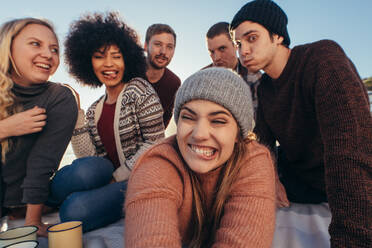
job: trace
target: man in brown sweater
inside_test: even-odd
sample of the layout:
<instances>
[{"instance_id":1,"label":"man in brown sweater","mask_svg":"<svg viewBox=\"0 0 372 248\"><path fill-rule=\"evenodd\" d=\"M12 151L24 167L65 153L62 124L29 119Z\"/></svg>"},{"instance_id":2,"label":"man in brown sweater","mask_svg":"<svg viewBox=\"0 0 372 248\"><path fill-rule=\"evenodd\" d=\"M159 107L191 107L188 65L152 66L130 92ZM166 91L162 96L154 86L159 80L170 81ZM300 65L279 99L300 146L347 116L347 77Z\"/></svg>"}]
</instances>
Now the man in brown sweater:
<instances>
[{"instance_id":1,"label":"man in brown sweater","mask_svg":"<svg viewBox=\"0 0 372 248\"><path fill-rule=\"evenodd\" d=\"M274 149L276 140L281 144L278 150L278 169L289 198L292 202L309 203L316 203L328 201L332 215L332 221L329 228L332 247L372 247L372 120L367 92L357 71L340 46L333 41L325 40L289 48L290 41L287 29L287 16L279 6L270 0L255 0L242 7L233 19L231 25L242 64L251 71L263 70L265 72L258 90L259 104L255 131L262 142Z\"/></svg>"},{"instance_id":2,"label":"man in brown sweater","mask_svg":"<svg viewBox=\"0 0 372 248\"><path fill-rule=\"evenodd\" d=\"M147 62L146 78L151 84L157 93L164 111L163 118L165 128L167 127L172 117L174 102L174 98L177 90L181 84L179 77L167 68L173 57L176 45L176 34L170 26L166 24L161 24L157 23L152 25L147 29L144 47L147 54L146 62Z\"/></svg>"}]
</instances>

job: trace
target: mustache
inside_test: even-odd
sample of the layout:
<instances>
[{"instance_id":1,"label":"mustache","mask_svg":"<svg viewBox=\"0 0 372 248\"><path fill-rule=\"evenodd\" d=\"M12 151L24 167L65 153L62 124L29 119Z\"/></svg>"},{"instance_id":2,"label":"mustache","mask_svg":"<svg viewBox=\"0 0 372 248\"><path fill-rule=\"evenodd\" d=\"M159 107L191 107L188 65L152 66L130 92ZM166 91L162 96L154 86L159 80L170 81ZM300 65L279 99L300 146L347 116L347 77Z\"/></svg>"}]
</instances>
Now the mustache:
<instances>
[{"instance_id":1,"label":"mustache","mask_svg":"<svg viewBox=\"0 0 372 248\"><path fill-rule=\"evenodd\" d=\"M169 58L163 54L160 54L155 56L156 59L160 58L165 60L169 60Z\"/></svg>"}]
</instances>

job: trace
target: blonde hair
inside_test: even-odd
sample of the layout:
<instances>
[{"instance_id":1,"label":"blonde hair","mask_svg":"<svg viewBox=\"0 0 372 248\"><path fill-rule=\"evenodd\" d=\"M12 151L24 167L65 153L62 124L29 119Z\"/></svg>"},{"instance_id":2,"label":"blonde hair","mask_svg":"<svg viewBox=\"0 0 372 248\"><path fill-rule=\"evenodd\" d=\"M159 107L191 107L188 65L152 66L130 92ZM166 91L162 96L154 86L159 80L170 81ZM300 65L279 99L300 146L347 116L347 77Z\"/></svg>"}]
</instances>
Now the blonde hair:
<instances>
[{"instance_id":1,"label":"blonde hair","mask_svg":"<svg viewBox=\"0 0 372 248\"><path fill-rule=\"evenodd\" d=\"M7 118L13 114L21 111L21 107L15 103L15 97L11 91L13 84L10 75L12 68L15 72L15 73L19 74L17 69L14 63L11 53L11 46L14 39L27 25L32 24L37 24L45 26L49 28L54 34L57 37L53 27L49 21L35 18L24 18L20 19L15 19L7 22L3 24L0 28L0 121ZM10 138L5 139L1 140L1 159L4 164L5 162L5 157L6 153L10 150Z\"/></svg>"},{"instance_id":2,"label":"blonde hair","mask_svg":"<svg viewBox=\"0 0 372 248\"><path fill-rule=\"evenodd\" d=\"M202 190L198 177L192 170L187 167L190 176L193 193L193 212L192 223L195 227L189 247L194 248L211 247L214 241L216 232L220 224L223 213L224 206L229 195L233 184L236 180L243 165L242 161L241 161L247 152L246 145L252 141L256 140L256 136L253 132L249 132L246 139L239 135L232 154L222 169L218 180L216 192L211 210L208 214L206 207L204 192Z\"/></svg>"}]
</instances>

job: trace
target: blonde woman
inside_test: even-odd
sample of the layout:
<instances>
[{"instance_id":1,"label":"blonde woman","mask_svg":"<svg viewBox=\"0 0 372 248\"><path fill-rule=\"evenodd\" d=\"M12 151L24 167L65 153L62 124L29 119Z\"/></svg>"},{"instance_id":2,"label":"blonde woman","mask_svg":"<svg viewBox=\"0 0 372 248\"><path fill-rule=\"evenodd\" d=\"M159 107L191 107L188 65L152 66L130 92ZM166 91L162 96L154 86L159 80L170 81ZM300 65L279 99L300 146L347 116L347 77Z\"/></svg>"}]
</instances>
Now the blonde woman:
<instances>
[{"instance_id":1,"label":"blonde woman","mask_svg":"<svg viewBox=\"0 0 372 248\"><path fill-rule=\"evenodd\" d=\"M69 89L58 84L47 81L49 77L55 72L59 64L59 45L57 37L50 23L43 20L32 18L26 18L12 20L3 24L0 29L0 129L1 151L1 216L8 215L12 218L25 214L25 225L35 225L39 227L38 234L46 237L46 226L41 221L42 210L49 195L49 186L50 178L56 170L70 139L77 117L77 109L74 97Z\"/></svg>"},{"instance_id":2,"label":"blonde woman","mask_svg":"<svg viewBox=\"0 0 372 248\"><path fill-rule=\"evenodd\" d=\"M253 112L250 89L241 77L234 72L223 68L208 68L192 75L182 84L176 95L174 114L177 125L177 134L152 147L138 160L129 180L125 205L125 247L231 247L270 247L274 233L276 205L289 205L282 187L279 190L282 202L276 201L276 174L269 150L255 141L255 135L251 132L253 128Z\"/></svg>"}]
</instances>

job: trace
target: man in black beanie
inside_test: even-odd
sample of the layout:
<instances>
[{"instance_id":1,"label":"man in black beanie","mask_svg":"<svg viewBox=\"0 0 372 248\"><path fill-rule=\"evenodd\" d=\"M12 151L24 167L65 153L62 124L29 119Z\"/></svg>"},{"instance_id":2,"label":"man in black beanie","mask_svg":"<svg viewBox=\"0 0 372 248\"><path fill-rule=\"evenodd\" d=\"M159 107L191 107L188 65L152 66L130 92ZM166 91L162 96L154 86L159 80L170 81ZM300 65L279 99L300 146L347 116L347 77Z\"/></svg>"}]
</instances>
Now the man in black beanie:
<instances>
[{"instance_id":1,"label":"man in black beanie","mask_svg":"<svg viewBox=\"0 0 372 248\"><path fill-rule=\"evenodd\" d=\"M255 0L244 5L234 17L230 25L239 54L241 63L250 71L264 71L258 91L258 105L256 126L255 130L261 142L269 146L274 150L276 140L281 144L278 150L278 170L290 202L313 203L328 202L332 215L332 220L329 229L332 247L372 247L372 119L367 91L355 67L338 44L333 41L325 40L289 48L290 40L287 29L287 16L277 4L270 0Z\"/></svg>"}]
</instances>

